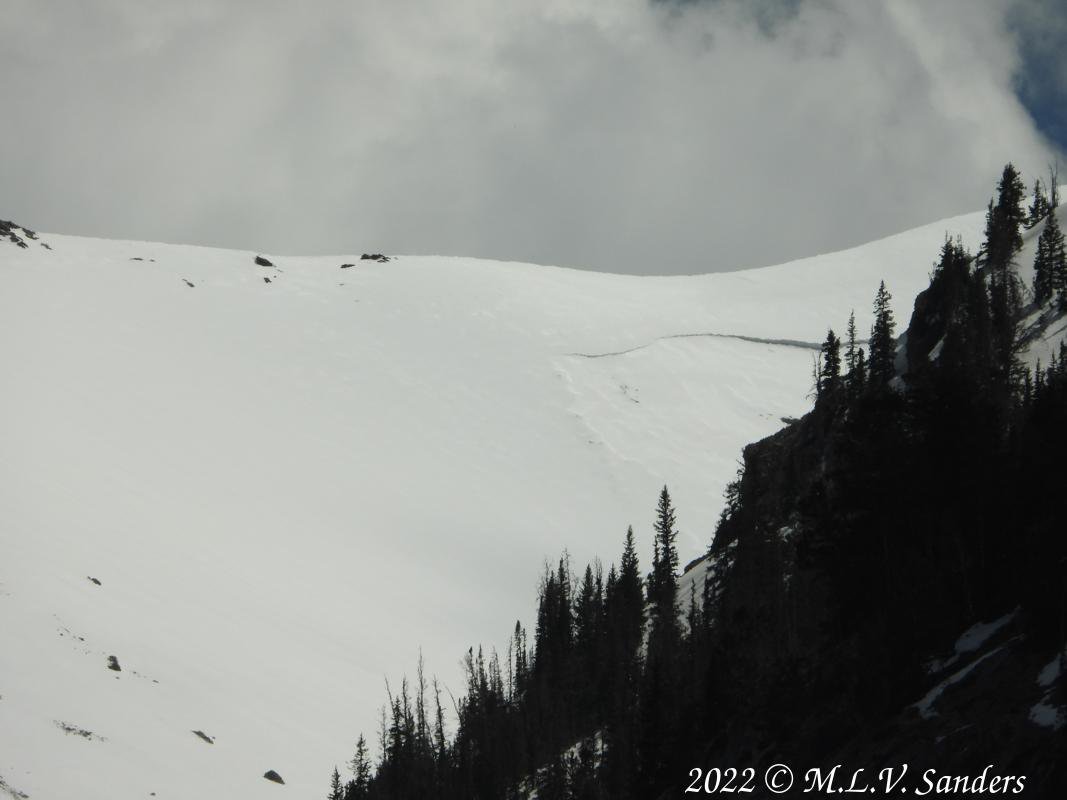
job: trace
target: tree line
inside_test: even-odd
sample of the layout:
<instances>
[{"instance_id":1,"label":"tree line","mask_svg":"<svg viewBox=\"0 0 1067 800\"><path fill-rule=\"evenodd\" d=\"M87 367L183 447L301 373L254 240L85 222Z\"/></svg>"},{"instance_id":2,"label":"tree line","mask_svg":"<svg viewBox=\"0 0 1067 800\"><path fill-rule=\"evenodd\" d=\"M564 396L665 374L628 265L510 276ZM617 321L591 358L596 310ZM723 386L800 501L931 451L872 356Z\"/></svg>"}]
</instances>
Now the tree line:
<instances>
[{"instance_id":1,"label":"tree line","mask_svg":"<svg viewBox=\"0 0 1067 800\"><path fill-rule=\"evenodd\" d=\"M455 731L446 732L441 686L425 679L421 661L413 684L404 679L383 708L376 757L360 736L345 779L334 769L329 800L444 798L571 800L650 798L677 791L689 766L712 755L751 759L820 756L885 719L924 687L923 660L972 622L1020 605L1033 647L1062 647L1067 635L1067 545L1060 502L1067 445L1067 348L1031 370L1018 357L1027 342L1024 319L1048 319L1067 310L1067 271L1053 174L1049 195L1038 182L1028 208L1022 179L1009 163L988 206L984 246L973 257L958 239L946 239L901 342L887 286L881 282L873 299L874 322L866 342L859 340L853 312L843 341L830 329L814 371L814 409L801 420L745 450L743 468L727 488L723 511L703 563L705 580L680 597L676 510L665 486L657 499L650 569L642 572L632 529L627 530L617 564L590 564L575 572L566 554L543 572L532 635L517 621L504 655L473 648L465 655L466 690L455 701ZM1024 230L1041 226L1030 287L1017 278Z\"/></svg>"}]
</instances>

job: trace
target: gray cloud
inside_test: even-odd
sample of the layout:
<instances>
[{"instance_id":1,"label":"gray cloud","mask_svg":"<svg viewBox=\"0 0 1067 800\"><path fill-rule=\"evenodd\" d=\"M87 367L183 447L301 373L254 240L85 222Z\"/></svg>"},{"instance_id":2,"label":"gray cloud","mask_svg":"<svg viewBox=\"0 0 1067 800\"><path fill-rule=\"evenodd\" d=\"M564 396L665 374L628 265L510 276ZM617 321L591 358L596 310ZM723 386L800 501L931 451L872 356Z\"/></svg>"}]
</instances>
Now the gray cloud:
<instances>
[{"instance_id":1,"label":"gray cloud","mask_svg":"<svg viewBox=\"0 0 1067 800\"><path fill-rule=\"evenodd\" d=\"M5 189L2 215L51 231L229 246L284 253L385 251L477 255L627 272L697 272L763 264L842 247L984 205L1000 167L1009 158L1034 175L1055 155L1012 90L1021 65L1018 38L1009 34L1010 4L994 1L874 4L822 1L769 3L755 16L738 2L663 4L644 0L378 1L226 2L4 0L0 5L0 68L7 77L0 178Z\"/></svg>"}]
</instances>

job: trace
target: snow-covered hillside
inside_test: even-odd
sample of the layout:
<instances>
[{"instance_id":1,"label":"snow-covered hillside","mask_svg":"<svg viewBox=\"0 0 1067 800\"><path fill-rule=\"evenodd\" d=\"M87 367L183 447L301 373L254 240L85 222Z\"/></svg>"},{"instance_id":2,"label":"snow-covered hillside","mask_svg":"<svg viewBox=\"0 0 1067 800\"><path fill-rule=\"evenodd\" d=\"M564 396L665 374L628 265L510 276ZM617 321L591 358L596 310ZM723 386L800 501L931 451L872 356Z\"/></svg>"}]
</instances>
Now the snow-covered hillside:
<instances>
[{"instance_id":1,"label":"snow-covered hillside","mask_svg":"<svg viewBox=\"0 0 1067 800\"><path fill-rule=\"evenodd\" d=\"M627 524L633 523L647 564L655 494L667 483L679 509L682 561L704 551L742 446L807 410L813 347L855 307L860 330L869 328L871 299L881 278L894 294L898 319L906 319L947 231L979 245L982 212L934 224L851 250L760 270L670 278L634 277L456 258L269 257L275 267L256 266L253 253L42 234L24 248L0 239L0 663L0 793L37 798L321 797L332 765L345 761L361 727L373 741L385 677L412 670L421 644L429 670L457 689L459 656L478 641L496 644L529 609L541 562L568 548L575 563L618 554ZM266 770L277 770L286 786L263 780Z\"/></svg>"}]
</instances>

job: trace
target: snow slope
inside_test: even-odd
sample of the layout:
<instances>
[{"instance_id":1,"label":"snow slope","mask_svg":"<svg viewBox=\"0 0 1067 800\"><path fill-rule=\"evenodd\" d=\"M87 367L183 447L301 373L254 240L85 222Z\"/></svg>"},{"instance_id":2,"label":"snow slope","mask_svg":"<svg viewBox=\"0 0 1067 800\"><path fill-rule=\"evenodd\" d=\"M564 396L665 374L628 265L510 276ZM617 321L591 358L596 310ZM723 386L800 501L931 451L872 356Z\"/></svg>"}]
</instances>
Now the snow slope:
<instances>
[{"instance_id":1,"label":"snow slope","mask_svg":"<svg viewBox=\"0 0 1067 800\"><path fill-rule=\"evenodd\" d=\"M459 656L478 641L500 644L516 619L528 617L541 563L568 548L574 563L617 556L627 524L633 524L646 559L656 492L668 483L679 509L682 562L704 551L742 447L807 410L812 355L828 324L841 331L851 307L865 331L875 288L884 277L905 320L948 231L977 248L984 215L976 212L850 250L759 270L670 278L635 277L457 258L399 257L389 262L271 256L276 268L255 266L253 253L42 234L27 250L0 241L0 671L0 793L45 798L321 797L334 763L344 763L360 729L373 741L386 677L412 671L421 645L429 670L459 690ZM262 779L269 768L283 775L285 787Z\"/></svg>"}]
</instances>

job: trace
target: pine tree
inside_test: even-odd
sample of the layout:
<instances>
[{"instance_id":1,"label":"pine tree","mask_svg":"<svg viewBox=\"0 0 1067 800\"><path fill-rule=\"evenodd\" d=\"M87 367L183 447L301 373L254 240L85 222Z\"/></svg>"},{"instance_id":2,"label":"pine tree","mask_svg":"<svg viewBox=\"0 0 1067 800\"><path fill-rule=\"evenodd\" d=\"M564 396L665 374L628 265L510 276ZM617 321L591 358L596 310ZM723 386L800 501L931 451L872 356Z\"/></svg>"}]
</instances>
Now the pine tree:
<instances>
[{"instance_id":1,"label":"pine tree","mask_svg":"<svg viewBox=\"0 0 1067 800\"><path fill-rule=\"evenodd\" d=\"M1045 195L1040 179L1036 179L1034 185L1032 202L1028 209L1027 227L1031 228L1035 226L1044 219L1049 212L1049 202Z\"/></svg>"},{"instance_id":2,"label":"pine tree","mask_svg":"<svg viewBox=\"0 0 1067 800\"><path fill-rule=\"evenodd\" d=\"M575 661L576 707L581 727L600 722L594 716L596 702L600 695L600 682L604 660L603 656L604 634L603 624L604 608L602 573L598 564L595 573L591 565L587 565L578 587L574 605L575 639Z\"/></svg>"},{"instance_id":3,"label":"pine tree","mask_svg":"<svg viewBox=\"0 0 1067 800\"><path fill-rule=\"evenodd\" d=\"M337 767L335 765L331 778L331 788L326 800L344 800L344 790Z\"/></svg>"},{"instance_id":4,"label":"pine tree","mask_svg":"<svg viewBox=\"0 0 1067 800\"><path fill-rule=\"evenodd\" d=\"M1058 225L1055 215L1050 215L1047 222L1038 239L1033 268L1033 289L1034 301L1039 305L1043 304L1054 296L1058 287L1054 287L1051 245L1059 232ZM1060 247L1062 251L1062 234L1059 234Z\"/></svg>"},{"instance_id":5,"label":"pine tree","mask_svg":"<svg viewBox=\"0 0 1067 800\"><path fill-rule=\"evenodd\" d=\"M642 583L639 562L634 539L633 529L631 525L627 530L616 587L619 597L624 599L625 604L631 612L636 611L638 628L643 627L643 616Z\"/></svg>"},{"instance_id":6,"label":"pine tree","mask_svg":"<svg viewBox=\"0 0 1067 800\"><path fill-rule=\"evenodd\" d=\"M851 311L847 326L846 335L845 365L846 375L846 382L850 397L855 394L854 377L856 367L857 351L857 337L855 321L855 310Z\"/></svg>"},{"instance_id":7,"label":"pine tree","mask_svg":"<svg viewBox=\"0 0 1067 800\"><path fill-rule=\"evenodd\" d=\"M991 204L987 212L986 229L986 248L987 258L996 269L1005 268L1010 262L1014 254L1021 248L1023 243L1020 229L1027 218L1023 208L1023 202L1025 195L1025 187L1018 173L1012 164L1008 163L1004 168L1001 178L997 186L998 195L996 205Z\"/></svg>"},{"instance_id":8,"label":"pine tree","mask_svg":"<svg viewBox=\"0 0 1067 800\"><path fill-rule=\"evenodd\" d=\"M1039 238L1034 267L1035 273L1035 300L1042 303L1055 295L1062 309L1067 309L1067 251L1064 237L1056 213L1050 213L1047 218L1046 224ZM1039 262L1042 260L1041 271L1043 293L1038 296Z\"/></svg>"},{"instance_id":9,"label":"pine tree","mask_svg":"<svg viewBox=\"0 0 1067 800\"><path fill-rule=\"evenodd\" d=\"M821 367L819 375L818 394L824 396L833 394L839 386L841 368L840 341L832 329L830 329L821 349L822 357Z\"/></svg>"},{"instance_id":10,"label":"pine tree","mask_svg":"<svg viewBox=\"0 0 1067 800\"><path fill-rule=\"evenodd\" d=\"M654 567L654 578L655 596L650 598L653 604L653 614L661 617L660 624L664 624L667 619L677 622L677 574L679 559L675 543L677 536L675 513L667 487L664 486L660 494L656 512L656 520L654 524L656 551L656 563Z\"/></svg>"},{"instance_id":11,"label":"pine tree","mask_svg":"<svg viewBox=\"0 0 1067 800\"><path fill-rule=\"evenodd\" d=\"M368 797L370 781L372 773L372 765L364 735L360 735L357 742L355 753L350 763L350 768L353 774L353 778L348 785L345 800L364 800Z\"/></svg>"},{"instance_id":12,"label":"pine tree","mask_svg":"<svg viewBox=\"0 0 1067 800\"><path fill-rule=\"evenodd\" d=\"M443 710L441 702L441 690L436 676L432 682L435 700L435 719L433 739L435 760L439 773L445 765L447 754L447 744L445 735ZM525 638L523 642L525 647Z\"/></svg>"},{"instance_id":13,"label":"pine tree","mask_svg":"<svg viewBox=\"0 0 1067 800\"><path fill-rule=\"evenodd\" d=\"M620 677L624 682L632 680L636 666L635 661L643 636L645 621L645 598L632 525L627 530L618 573L608 599L608 615L614 643L613 659L620 668Z\"/></svg>"},{"instance_id":14,"label":"pine tree","mask_svg":"<svg viewBox=\"0 0 1067 800\"><path fill-rule=\"evenodd\" d=\"M867 369L871 386L883 387L895 376L895 362L894 339L895 323L890 305L891 297L883 281L880 285L874 303L874 323L871 329L869 363Z\"/></svg>"},{"instance_id":15,"label":"pine tree","mask_svg":"<svg viewBox=\"0 0 1067 800\"><path fill-rule=\"evenodd\" d=\"M675 541L677 536L675 512L666 485L659 496L654 527L656 543L652 576L651 615L640 701L641 716L639 744L640 762L640 789L647 791L666 775L675 755L674 749L678 733L679 718L677 702L682 638L677 597L678 582L678 556Z\"/></svg>"},{"instance_id":16,"label":"pine tree","mask_svg":"<svg viewBox=\"0 0 1067 800\"><path fill-rule=\"evenodd\" d=\"M997 382L1002 391L1010 390L1016 370L1015 356L1018 343L1018 323L1021 305L1021 294L1018 279L1012 267L1015 255L1022 246L1021 227L1026 217L1022 206L1025 188L1015 168L1009 163L1005 167L997 187L998 194L996 205L991 202L987 213L985 251L989 277L990 311Z\"/></svg>"},{"instance_id":17,"label":"pine tree","mask_svg":"<svg viewBox=\"0 0 1067 800\"><path fill-rule=\"evenodd\" d=\"M528 665L526 647L526 634L520 621L516 621L510 645L512 664L512 696L520 696L526 685L528 677Z\"/></svg>"}]
</instances>

